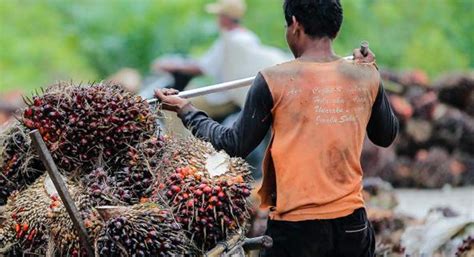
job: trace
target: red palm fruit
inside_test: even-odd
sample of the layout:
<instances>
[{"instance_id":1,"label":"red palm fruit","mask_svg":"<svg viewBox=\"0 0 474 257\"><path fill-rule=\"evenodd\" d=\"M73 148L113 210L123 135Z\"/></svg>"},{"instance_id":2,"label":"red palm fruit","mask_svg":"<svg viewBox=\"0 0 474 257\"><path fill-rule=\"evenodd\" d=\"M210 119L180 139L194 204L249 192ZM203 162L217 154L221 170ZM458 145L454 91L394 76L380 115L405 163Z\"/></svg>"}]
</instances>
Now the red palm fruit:
<instances>
[{"instance_id":1,"label":"red palm fruit","mask_svg":"<svg viewBox=\"0 0 474 257\"><path fill-rule=\"evenodd\" d=\"M33 116L33 109L31 108L26 108L24 112L24 116L27 118L31 118L29 117Z\"/></svg>"},{"instance_id":2,"label":"red palm fruit","mask_svg":"<svg viewBox=\"0 0 474 257\"><path fill-rule=\"evenodd\" d=\"M206 186L205 188L204 186L203 192L207 194L208 194L212 192L212 188L208 186Z\"/></svg>"},{"instance_id":3,"label":"red palm fruit","mask_svg":"<svg viewBox=\"0 0 474 257\"><path fill-rule=\"evenodd\" d=\"M181 190L182 189L178 186L175 185L171 186L171 189L173 193L179 193Z\"/></svg>"},{"instance_id":4,"label":"red palm fruit","mask_svg":"<svg viewBox=\"0 0 474 257\"><path fill-rule=\"evenodd\" d=\"M199 189L198 188L195 192L194 190L194 194L197 196L201 196L203 193L204 192Z\"/></svg>"}]
</instances>

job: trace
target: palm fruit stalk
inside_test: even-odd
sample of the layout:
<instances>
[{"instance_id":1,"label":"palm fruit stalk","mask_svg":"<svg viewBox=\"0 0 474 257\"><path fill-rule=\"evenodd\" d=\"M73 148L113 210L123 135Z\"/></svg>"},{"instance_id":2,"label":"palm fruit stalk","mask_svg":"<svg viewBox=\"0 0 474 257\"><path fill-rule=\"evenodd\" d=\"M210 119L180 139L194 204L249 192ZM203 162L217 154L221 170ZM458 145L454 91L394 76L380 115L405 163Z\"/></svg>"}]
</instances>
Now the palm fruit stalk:
<instances>
[{"instance_id":1,"label":"palm fruit stalk","mask_svg":"<svg viewBox=\"0 0 474 257\"><path fill-rule=\"evenodd\" d=\"M156 123L156 115L145 100L125 91L118 85L102 83L89 85L78 85L66 83L62 83L50 87L41 95L37 95L30 99L25 99L27 106L20 121L29 129L38 129L51 152L53 157L59 168L69 173L91 171L99 160L115 160L128 149L128 146L133 146L154 136L158 130Z\"/></svg>"},{"instance_id":2,"label":"palm fruit stalk","mask_svg":"<svg viewBox=\"0 0 474 257\"><path fill-rule=\"evenodd\" d=\"M23 126L22 126L16 122L13 123L0 133L0 165L1 169L0 178L0 205L6 204L7 199L10 194L15 191L24 189L28 185L32 184L40 176L45 172L44 167L32 148L30 148L31 142Z\"/></svg>"},{"instance_id":3,"label":"palm fruit stalk","mask_svg":"<svg viewBox=\"0 0 474 257\"><path fill-rule=\"evenodd\" d=\"M95 243L96 253L100 256L135 256L139 257L148 256L173 256L177 254L182 254L187 252L190 245L180 227L173 218L172 213L156 204L140 204L125 209L116 213L106 221Z\"/></svg>"}]
</instances>

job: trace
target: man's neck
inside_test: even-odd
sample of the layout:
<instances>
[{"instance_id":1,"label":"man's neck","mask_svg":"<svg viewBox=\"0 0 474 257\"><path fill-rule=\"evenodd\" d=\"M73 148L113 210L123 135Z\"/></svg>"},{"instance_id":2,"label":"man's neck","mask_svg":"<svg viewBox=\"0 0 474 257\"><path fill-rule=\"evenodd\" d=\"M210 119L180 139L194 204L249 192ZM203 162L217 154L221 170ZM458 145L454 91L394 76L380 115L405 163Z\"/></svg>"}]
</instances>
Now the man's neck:
<instances>
[{"instance_id":1,"label":"man's neck","mask_svg":"<svg viewBox=\"0 0 474 257\"><path fill-rule=\"evenodd\" d=\"M334 53L332 46L332 40L327 37L318 39L314 39L308 38L305 43L300 56L299 60L307 61L320 62L327 62L336 60L340 58Z\"/></svg>"}]
</instances>

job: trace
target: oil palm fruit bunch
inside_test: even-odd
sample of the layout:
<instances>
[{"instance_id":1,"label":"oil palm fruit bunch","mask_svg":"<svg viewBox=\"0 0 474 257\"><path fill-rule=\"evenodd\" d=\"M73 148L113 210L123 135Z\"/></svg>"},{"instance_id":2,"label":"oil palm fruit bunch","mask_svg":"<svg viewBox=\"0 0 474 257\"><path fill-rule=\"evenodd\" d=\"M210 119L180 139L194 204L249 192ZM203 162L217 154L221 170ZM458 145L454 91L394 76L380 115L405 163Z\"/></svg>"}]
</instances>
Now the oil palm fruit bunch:
<instances>
[{"instance_id":1,"label":"oil palm fruit bunch","mask_svg":"<svg viewBox=\"0 0 474 257\"><path fill-rule=\"evenodd\" d=\"M27 252L37 254L45 254L47 245L49 238L49 224L48 226L49 206L51 201L50 197L46 194L43 185L44 177L41 177L33 184L23 191L14 193L9 200L6 206L3 215L4 222L0 226L0 249L3 249L3 254L14 252Z\"/></svg>"},{"instance_id":2,"label":"oil palm fruit bunch","mask_svg":"<svg viewBox=\"0 0 474 257\"><path fill-rule=\"evenodd\" d=\"M5 207L4 220L0 226L0 249L5 249L0 254L9 254L15 256L23 253L27 253L43 255L47 252L52 256L84 256L84 250L80 248L79 238L74 228L73 224L66 211L64 206L54 190L50 179L46 176L42 176L33 184L26 189L12 196ZM68 189L75 203L79 210L89 234L92 237L96 237L102 226L102 222L98 214L92 207L88 195L84 193L83 188L72 183L67 182Z\"/></svg>"},{"instance_id":3,"label":"oil palm fruit bunch","mask_svg":"<svg viewBox=\"0 0 474 257\"><path fill-rule=\"evenodd\" d=\"M250 203L247 200L251 193L250 183L245 182L242 176L231 176L223 175L216 178L211 178L204 172L200 171L193 167L187 166L182 168L178 168L175 173L171 175L161 187L163 188L163 194L168 203L171 207L178 223L182 225L184 229L188 231L190 238L201 251L207 250L215 246L218 242L223 240L230 234L246 229L246 220L250 219L249 208Z\"/></svg>"},{"instance_id":4,"label":"oil palm fruit bunch","mask_svg":"<svg viewBox=\"0 0 474 257\"><path fill-rule=\"evenodd\" d=\"M205 170L206 162L207 157L211 155L215 151L211 144L202 140L200 140L194 137L179 138L177 137L165 137L165 147L166 149L163 158L163 171L167 176L171 175L175 173L177 168L189 166L195 167L199 170Z\"/></svg>"},{"instance_id":5,"label":"oil palm fruit bunch","mask_svg":"<svg viewBox=\"0 0 474 257\"><path fill-rule=\"evenodd\" d=\"M146 101L140 97L124 91L119 85L103 83L87 85L80 85L65 83L59 83L48 88L43 94L35 96L31 99L25 99L27 106L21 119L23 125L30 129L38 129L47 145L57 165L66 172L92 170L98 159L111 160L124 152L129 146L133 146L142 141L153 137L157 131L156 116Z\"/></svg>"},{"instance_id":6,"label":"oil palm fruit bunch","mask_svg":"<svg viewBox=\"0 0 474 257\"><path fill-rule=\"evenodd\" d=\"M8 197L13 191L25 189L24 188L28 185L32 184L35 180L45 172L44 168L41 162L34 152L35 151L29 147L31 142L24 128L16 122L13 123L0 133L0 165L1 169L0 178L0 205L5 205Z\"/></svg>"},{"instance_id":7,"label":"oil palm fruit bunch","mask_svg":"<svg viewBox=\"0 0 474 257\"><path fill-rule=\"evenodd\" d=\"M121 201L113 196L118 192L114 192L113 187L114 182L107 172L104 167L97 167L86 175L82 177L81 181L83 186L86 188L90 195L91 199L95 205L108 205L117 204ZM124 192L120 192L119 196L123 196Z\"/></svg>"},{"instance_id":8,"label":"oil palm fruit bunch","mask_svg":"<svg viewBox=\"0 0 474 257\"><path fill-rule=\"evenodd\" d=\"M129 147L126 156L120 159L121 163L117 166L123 167L110 174L115 182L116 190L124 190L126 194L120 196L122 201L134 204L150 197L153 191L153 187L161 172L162 150L164 146L163 140L158 137L154 137L141 143L135 147Z\"/></svg>"},{"instance_id":9,"label":"oil palm fruit bunch","mask_svg":"<svg viewBox=\"0 0 474 257\"><path fill-rule=\"evenodd\" d=\"M155 182L160 173L158 169L161 167L161 163L163 144L163 139L159 137L154 137L142 142L135 147L129 146L127 152L114 160L114 162L108 162L113 165L105 166L106 165L99 166L81 178L81 182L87 189L96 205L126 205L135 204L145 200L151 196Z\"/></svg>"},{"instance_id":10,"label":"oil palm fruit bunch","mask_svg":"<svg viewBox=\"0 0 474 257\"><path fill-rule=\"evenodd\" d=\"M135 204L149 197L153 189L153 182L152 173L148 170L144 169L142 170L135 166L133 167L124 167L115 172L111 171L105 171L105 169L101 167L95 169L82 178L82 183L87 189L95 205L126 205Z\"/></svg>"},{"instance_id":11,"label":"oil palm fruit bunch","mask_svg":"<svg viewBox=\"0 0 474 257\"><path fill-rule=\"evenodd\" d=\"M96 241L96 251L99 256L135 256L139 257L150 256L173 256L176 254L186 253L190 245L180 227L173 218L172 213L155 204L140 204L118 211L107 220Z\"/></svg>"},{"instance_id":12,"label":"oil palm fruit bunch","mask_svg":"<svg viewBox=\"0 0 474 257\"><path fill-rule=\"evenodd\" d=\"M160 183L155 186L154 197L164 198L172 209L177 221L187 230L190 237L198 248L203 251L213 247L218 242L240 229L246 229L246 221L250 219L249 211L251 203L248 199L251 188L251 174L249 165L242 158L232 158L222 152L217 152L210 143L191 137L181 138L168 136L165 140L161 172L166 177L158 179Z\"/></svg>"},{"instance_id":13,"label":"oil palm fruit bunch","mask_svg":"<svg viewBox=\"0 0 474 257\"><path fill-rule=\"evenodd\" d=\"M50 245L54 245L53 256L70 256L74 257L83 256L87 256L85 249L81 247L79 236L75 229L74 225L65 208L62 202L55 194L50 197L49 213L48 214L50 230ZM69 190L82 218L85 227L90 238L96 238L98 235L103 225L103 222L98 212L93 207L93 201L91 201L90 196L79 186L69 185Z\"/></svg>"}]
</instances>

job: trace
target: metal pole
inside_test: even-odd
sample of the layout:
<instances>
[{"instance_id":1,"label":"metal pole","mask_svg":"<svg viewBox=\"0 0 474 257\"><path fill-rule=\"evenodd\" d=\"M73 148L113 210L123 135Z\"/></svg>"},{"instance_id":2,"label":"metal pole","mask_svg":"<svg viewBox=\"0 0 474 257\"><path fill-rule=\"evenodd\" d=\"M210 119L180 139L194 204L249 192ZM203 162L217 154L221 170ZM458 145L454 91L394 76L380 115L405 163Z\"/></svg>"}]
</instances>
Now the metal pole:
<instances>
[{"instance_id":1,"label":"metal pole","mask_svg":"<svg viewBox=\"0 0 474 257\"><path fill-rule=\"evenodd\" d=\"M270 237L266 235L262 236L254 238L247 238L244 240L243 247L246 251L259 249L266 248L271 248L273 245L273 239Z\"/></svg>"},{"instance_id":2,"label":"metal pole","mask_svg":"<svg viewBox=\"0 0 474 257\"><path fill-rule=\"evenodd\" d=\"M226 241L221 242L217 244L214 248L207 252L204 256L209 257L218 257L222 255L226 251L234 247L239 241L241 237L238 234L231 237L231 238Z\"/></svg>"},{"instance_id":3,"label":"metal pole","mask_svg":"<svg viewBox=\"0 0 474 257\"><path fill-rule=\"evenodd\" d=\"M186 98L191 98L205 95L218 92L221 92L233 89L249 86L254 82L255 76L254 77L250 77L242 79L217 84L195 89L183 91L178 94L179 97ZM361 43L360 50L363 56L367 56L368 50L369 45L367 41L362 41ZM158 102L158 99L153 98L146 101L150 104ZM347 56L342 59L349 60L353 60L353 56Z\"/></svg>"},{"instance_id":4,"label":"metal pole","mask_svg":"<svg viewBox=\"0 0 474 257\"><path fill-rule=\"evenodd\" d=\"M87 231L83 223L80 213L79 213L75 204L63 180L51 155L45 143L42 138L41 134L36 130L32 130L29 134L39 156L47 170L48 174L52 181L69 215L73 222L75 228L78 233L83 246L84 246L89 257L94 257L94 252L88 236Z\"/></svg>"},{"instance_id":5,"label":"metal pole","mask_svg":"<svg viewBox=\"0 0 474 257\"><path fill-rule=\"evenodd\" d=\"M253 83L255 77L251 77L247 78L218 84L201 88L194 89L181 92L177 95L183 98L192 98L198 96L219 92L226 90L229 90L242 87L249 86Z\"/></svg>"}]
</instances>

